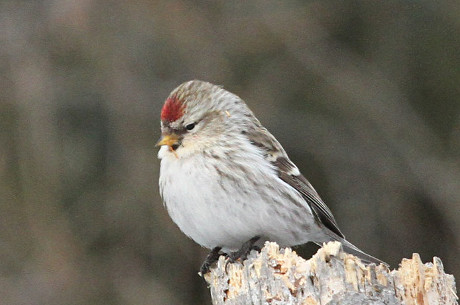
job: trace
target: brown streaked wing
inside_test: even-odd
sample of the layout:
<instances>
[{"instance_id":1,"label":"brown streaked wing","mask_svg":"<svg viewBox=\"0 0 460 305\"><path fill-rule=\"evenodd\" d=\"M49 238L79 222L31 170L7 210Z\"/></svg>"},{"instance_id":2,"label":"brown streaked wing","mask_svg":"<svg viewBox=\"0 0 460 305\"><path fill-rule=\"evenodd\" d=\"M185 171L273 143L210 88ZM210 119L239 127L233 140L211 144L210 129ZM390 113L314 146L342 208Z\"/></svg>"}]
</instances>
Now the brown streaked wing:
<instances>
[{"instance_id":1,"label":"brown streaked wing","mask_svg":"<svg viewBox=\"0 0 460 305\"><path fill-rule=\"evenodd\" d=\"M315 190L305 177L299 173L297 168L289 159L285 151L276 139L263 127L259 124L258 128L249 128L247 135L250 142L265 151L265 158L271 162L277 169L279 178L291 186L299 192L313 211L316 217L322 224L340 237L344 238L343 234L340 230L331 211L322 200Z\"/></svg>"},{"instance_id":2,"label":"brown streaked wing","mask_svg":"<svg viewBox=\"0 0 460 305\"><path fill-rule=\"evenodd\" d=\"M301 174L295 175L290 173L296 168L290 160L285 157L279 157L275 162L271 162L278 168L278 175L280 179L287 183L298 191L310 206L320 221L328 228L339 236L344 238L343 234L340 230L331 211L323 201L305 177Z\"/></svg>"}]
</instances>

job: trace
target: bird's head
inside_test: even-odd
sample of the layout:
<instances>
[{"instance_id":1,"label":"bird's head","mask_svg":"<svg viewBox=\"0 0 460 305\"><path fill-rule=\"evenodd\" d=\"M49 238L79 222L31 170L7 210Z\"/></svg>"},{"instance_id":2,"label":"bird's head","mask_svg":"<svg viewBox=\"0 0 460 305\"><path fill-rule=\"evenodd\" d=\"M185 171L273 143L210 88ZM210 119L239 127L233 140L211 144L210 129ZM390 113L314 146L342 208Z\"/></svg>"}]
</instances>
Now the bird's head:
<instances>
[{"instance_id":1,"label":"bird's head","mask_svg":"<svg viewBox=\"0 0 460 305\"><path fill-rule=\"evenodd\" d=\"M225 141L226 137L230 137L241 125L239 121L244 120L244 113L248 113L252 114L243 101L235 95L225 90L220 87L207 82L194 80L182 84L171 92L164 104L161 113L161 128L162 136L156 146L166 146L169 152L178 157L180 157L202 151L219 143Z\"/></svg>"}]
</instances>

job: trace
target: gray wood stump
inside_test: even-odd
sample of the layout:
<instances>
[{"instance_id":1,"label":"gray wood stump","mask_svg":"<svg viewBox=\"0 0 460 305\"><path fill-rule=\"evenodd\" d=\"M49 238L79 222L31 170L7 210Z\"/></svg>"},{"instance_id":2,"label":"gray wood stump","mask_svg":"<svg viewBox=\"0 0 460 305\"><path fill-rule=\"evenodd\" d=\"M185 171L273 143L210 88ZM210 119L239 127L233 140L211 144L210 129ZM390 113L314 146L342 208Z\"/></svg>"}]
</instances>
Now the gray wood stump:
<instances>
[{"instance_id":1,"label":"gray wood stump","mask_svg":"<svg viewBox=\"0 0 460 305\"><path fill-rule=\"evenodd\" d=\"M442 262L436 256L431 263L422 264L418 254L413 254L412 259L403 259L398 269L390 271L385 265L364 265L358 258L344 252L339 242L326 243L310 260L303 259L289 248L282 249L275 243L267 242L260 253L253 251L243 265L239 263L227 264L227 260L221 255L216 267L204 276L210 287L213 304L218 305L243 304L290 304L294 305L335 304L352 305L363 304L370 305L385 304L389 305L398 304L416 305L429 304L458 304L454 277L444 273Z\"/></svg>"}]
</instances>

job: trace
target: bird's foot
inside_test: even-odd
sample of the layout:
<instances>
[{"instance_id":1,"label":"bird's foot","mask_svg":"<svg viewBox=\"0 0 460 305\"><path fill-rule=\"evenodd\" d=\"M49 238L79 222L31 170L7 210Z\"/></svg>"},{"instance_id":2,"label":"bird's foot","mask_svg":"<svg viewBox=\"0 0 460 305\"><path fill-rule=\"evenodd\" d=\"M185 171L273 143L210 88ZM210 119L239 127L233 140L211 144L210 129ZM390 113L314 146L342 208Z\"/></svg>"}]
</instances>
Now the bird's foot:
<instances>
[{"instance_id":1,"label":"bird's foot","mask_svg":"<svg viewBox=\"0 0 460 305\"><path fill-rule=\"evenodd\" d=\"M227 262L226 267L229 263L233 263L240 259L243 261L247 258L248 254L253 250L261 251L259 247L255 246L255 244L260 238L260 236L255 236L249 240L244 243L240 249L234 252L232 252L228 255L229 259Z\"/></svg>"},{"instance_id":2,"label":"bird's foot","mask_svg":"<svg viewBox=\"0 0 460 305\"><path fill-rule=\"evenodd\" d=\"M207 256L200 269L200 275L203 276L207 273L209 272L211 265L218 261L220 254L221 247L214 247Z\"/></svg>"}]
</instances>

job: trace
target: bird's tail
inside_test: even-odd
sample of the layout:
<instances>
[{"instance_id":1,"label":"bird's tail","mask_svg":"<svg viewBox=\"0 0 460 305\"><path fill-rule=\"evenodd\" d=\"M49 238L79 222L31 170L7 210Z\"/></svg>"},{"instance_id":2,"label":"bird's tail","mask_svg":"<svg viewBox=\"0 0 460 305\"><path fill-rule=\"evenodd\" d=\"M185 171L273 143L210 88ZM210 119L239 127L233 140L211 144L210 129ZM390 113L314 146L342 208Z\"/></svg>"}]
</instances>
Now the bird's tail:
<instances>
[{"instance_id":1,"label":"bird's tail","mask_svg":"<svg viewBox=\"0 0 460 305\"><path fill-rule=\"evenodd\" d=\"M381 264L385 264L383 265L389 266L388 264L384 262L379 259L372 256L364 252L354 245L343 238L338 236L334 234L330 234L329 236L332 240L340 242L344 248L345 252L352 254L359 258L365 263L374 263L378 265ZM323 246L319 243L316 243L321 246Z\"/></svg>"}]
</instances>

